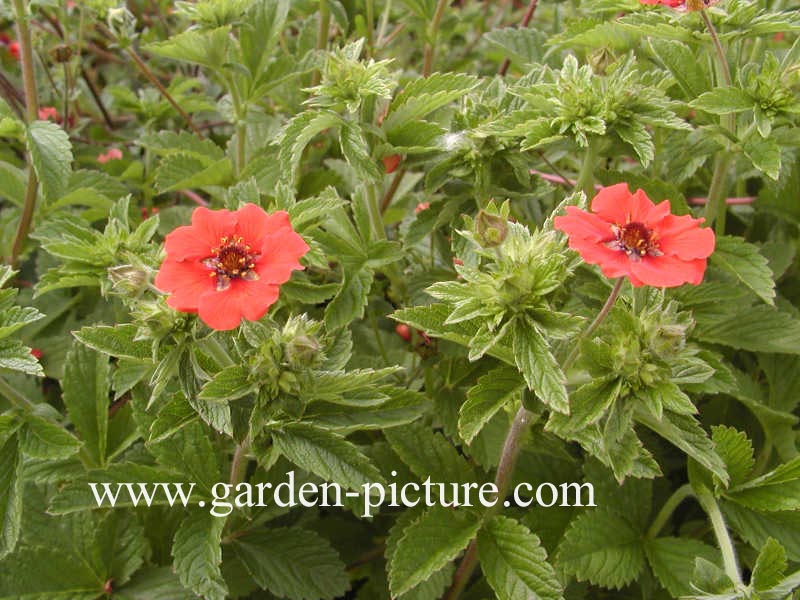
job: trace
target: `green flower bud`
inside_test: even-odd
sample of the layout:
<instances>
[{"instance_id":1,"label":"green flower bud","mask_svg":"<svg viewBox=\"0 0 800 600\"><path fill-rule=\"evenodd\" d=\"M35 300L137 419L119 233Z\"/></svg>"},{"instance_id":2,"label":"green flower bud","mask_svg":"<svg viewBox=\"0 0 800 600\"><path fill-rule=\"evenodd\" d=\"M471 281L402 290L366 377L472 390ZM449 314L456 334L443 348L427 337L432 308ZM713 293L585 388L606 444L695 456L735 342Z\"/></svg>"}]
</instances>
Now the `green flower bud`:
<instances>
[{"instance_id":1,"label":"green flower bud","mask_svg":"<svg viewBox=\"0 0 800 600\"><path fill-rule=\"evenodd\" d=\"M501 216L480 210L475 221L475 235L478 242L484 247L497 247L501 245L508 235L508 223L507 219Z\"/></svg>"}]
</instances>

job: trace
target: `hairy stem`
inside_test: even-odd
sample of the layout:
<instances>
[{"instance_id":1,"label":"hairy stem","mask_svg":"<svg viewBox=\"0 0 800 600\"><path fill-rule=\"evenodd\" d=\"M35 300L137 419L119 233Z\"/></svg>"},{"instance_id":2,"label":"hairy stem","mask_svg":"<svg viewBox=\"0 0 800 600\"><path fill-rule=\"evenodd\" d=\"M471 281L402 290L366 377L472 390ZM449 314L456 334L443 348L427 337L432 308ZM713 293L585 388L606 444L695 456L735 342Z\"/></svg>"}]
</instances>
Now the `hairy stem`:
<instances>
[{"instance_id":1,"label":"hairy stem","mask_svg":"<svg viewBox=\"0 0 800 600\"><path fill-rule=\"evenodd\" d=\"M586 148L584 158L578 177L576 184L576 191L583 191L587 198L591 198L594 194L594 170L597 159L597 141L591 140Z\"/></svg>"},{"instance_id":2,"label":"hairy stem","mask_svg":"<svg viewBox=\"0 0 800 600\"><path fill-rule=\"evenodd\" d=\"M727 175L734 157L729 153L724 151L717 155L716 159L704 215L709 226L713 224L717 234L723 236L726 224L727 202L726 194L727 190Z\"/></svg>"},{"instance_id":3,"label":"hairy stem","mask_svg":"<svg viewBox=\"0 0 800 600\"><path fill-rule=\"evenodd\" d=\"M30 123L38 118L38 104L31 38L24 0L13 0L13 4L21 53L21 67L25 97L26 121ZM34 214L38 187L38 180L31 160L28 159L28 178L24 203L22 212L12 247L10 260L11 264L15 264L22 251L27 240Z\"/></svg>"},{"instance_id":4,"label":"hairy stem","mask_svg":"<svg viewBox=\"0 0 800 600\"><path fill-rule=\"evenodd\" d=\"M436 7L429 31L429 38L424 49L424 60L422 76L426 78L431 75L435 52L435 48L441 21L446 7L448 3L447 0L439 0Z\"/></svg>"},{"instance_id":5,"label":"hairy stem","mask_svg":"<svg viewBox=\"0 0 800 600\"><path fill-rule=\"evenodd\" d=\"M722 555L725 572L739 590L744 586L734 546L718 504L712 493L707 488L703 488L697 491L697 498L709 518L719 547Z\"/></svg>"},{"instance_id":6,"label":"hairy stem","mask_svg":"<svg viewBox=\"0 0 800 600\"><path fill-rule=\"evenodd\" d=\"M247 465L247 454L249 450L249 440L245 440L241 443L236 445L231 464L229 479L229 483L234 489L236 485L242 482L245 474Z\"/></svg>"},{"instance_id":7,"label":"hairy stem","mask_svg":"<svg viewBox=\"0 0 800 600\"><path fill-rule=\"evenodd\" d=\"M180 115L186 122L199 139L204 139L203 134L193 121L189 114L181 107L170 93L156 77L146 64L133 48L129 46L125 50L128 55L143 75L157 88L159 92Z\"/></svg>"},{"instance_id":8,"label":"hairy stem","mask_svg":"<svg viewBox=\"0 0 800 600\"><path fill-rule=\"evenodd\" d=\"M532 412L525 407L525 395L530 393L528 389L523 389L522 404L516 414L505 439L495 478L495 485L498 491L497 501L492 507L487 509L485 516L489 517L497 513L502 507L501 501L507 495L513 479L513 473L521 448L521 439L528 427L537 421L540 415ZM454 575L453 581L450 588L445 596L445 600L455 600L460 597L476 568L478 559L476 541L472 540ZM624 279L619 278L604 305L596 317L583 333L576 339L575 347L562 365L562 369L566 371L578 355L581 340L592 333L609 313L619 293Z\"/></svg>"},{"instance_id":9,"label":"hairy stem","mask_svg":"<svg viewBox=\"0 0 800 600\"><path fill-rule=\"evenodd\" d=\"M330 27L330 8L327 0L320 0L319 7L319 19L316 49L322 51L327 50L328 39ZM311 85L314 86L318 85L321 79L321 71L318 69L313 72L312 76Z\"/></svg>"},{"instance_id":10,"label":"hairy stem","mask_svg":"<svg viewBox=\"0 0 800 600\"><path fill-rule=\"evenodd\" d=\"M539 0L530 0L529 4L520 23L520 28L523 29L528 26L535 12ZM506 75L507 72L510 65L510 59L506 58L503 62L498 72L502 76Z\"/></svg>"},{"instance_id":11,"label":"hairy stem","mask_svg":"<svg viewBox=\"0 0 800 600\"><path fill-rule=\"evenodd\" d=\"M663 528L678 506L686 499L694 495L691 485L687 483L676 489L664 504L652 523L645 535L646 539L654 539Z\"/></svg>"}]
</instances>

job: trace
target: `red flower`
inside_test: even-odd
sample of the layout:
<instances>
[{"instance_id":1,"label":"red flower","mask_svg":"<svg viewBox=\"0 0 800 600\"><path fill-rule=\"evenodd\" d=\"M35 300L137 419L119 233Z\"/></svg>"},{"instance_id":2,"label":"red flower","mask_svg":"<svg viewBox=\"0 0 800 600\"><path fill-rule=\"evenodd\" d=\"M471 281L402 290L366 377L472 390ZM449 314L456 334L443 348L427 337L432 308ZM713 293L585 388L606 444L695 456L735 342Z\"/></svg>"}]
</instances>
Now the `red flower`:
<instances>
[{"instance_id":1,"label":"red flower","mask_svg":"<svg viewBox=\"0 0 800 600\"><path fill-rule=\"evenodd\" d=\"M416 206L414 210L415 214L418 214L423 211L428 209L430 207L430 203L428 202L421 202L416 205Z\"/></svg>"},{"instance_id":2,"label":"red flower","mask_svg":"<svg viewBox=\"0 0 800 600\"><path fill-rule=\"evenodd\" d=\"M166 303L178 311L196 313L204 323L215 330L228 330L237 327L242 319L259 320L278 298L280 285L288 281L293 270L303 269L298 260L309 250L309 246L291 227L287 212L281 211L269 214L255 204L248 204L236 211L215 210L199 207L194 210L191 225L179 227L167 235L165 241L166 257L155 279L155 287L170 294Z\"/></svg>"},{"instance_id":3,"label":"red flower","mask_svg":"<svg viewBox=\"0 0 800 600\"><path fill-rule=\"evenodd\" d=\"M385 172L388 174L392 173L396 170L399 165L401 161L401 157L398 153L393 155L383 157L382 160L385 168Z\"/></svg>"},{"instance_id":4,"label":"red flower","mask_svg":"<svg viewBox=\"0 0 800 600\"><path fill-rule=\"evenodd\" d=\"M20 47L18 42L14 41L9 43L7 47L10 53L15 60L20 61Z\"/></svg>"},{"instance_id":5,"label":"red flower","mask_svg":"<svg viewBox=\"0 0 800 600\"><path fill-rule=\"evenodd\" d=\"M659 4L684 11L691 11L702 10L717 3L720 0L640 0L640 4L651 5Z\"/></svg>"},{"instance_id":6,"label":"red flower","mask_svg":"<svg viewBox=\"0 0 800 600\"><path fill-rule=\"evenodd\" d=\"M114 148L108 149L108 151L97 156L97 162L103 164L108 162L112 160L118 160L123 158L123 155L120 149Z\"/></svg>"},{"instance_id":7,"label":"red flower","mask_svg":"<svg viewBox=\"0 0 800 600\"><path fill-rule=\"evenodd\" d=\"M30 353L35 359L40 360L43 356L44 354L42 350L35 348L31 348Z\"/></svg>"},{"instance_id":8,"label":"red flower","mask_svg":"<svg viewBox=\"0 0 800 600\"><path fill-rule=\"evenodd\" d=\"M56 108L51 106L46 106L38 109L38 120L52 120L55 122L60 122L61 118Z\"/></svg>"},{"instance_id":9,"label":"red flower","mask_svg":"<svg viewBox=\"0 0 800 600\"><path fill-rule=\"evenodd\" d=\"M408 343L411 339L411 334L410 327L406 324L398 324L395 328L396 333L404 340Z\"/></svg>"},{"instance_id":10,"label":"red flower","mask_svg":"<svg viewBox=\"0 0 800 600\"><path fill-rule=\"evenodd\" d=\"M675 287L686 283L699 284L703 279L708 257L714 250L715 236L710 228L699 228L704 219L672 215L667 199L655 206L642 189L631 194L625 182L602 189L592 200L590 213L573 206L567 207L567 216L555 217L554 226L568 235L570 248L577 250L587 263L599 265L605 276L612 278L628 276L633 286Z\"/></svg>"}]
</instances>

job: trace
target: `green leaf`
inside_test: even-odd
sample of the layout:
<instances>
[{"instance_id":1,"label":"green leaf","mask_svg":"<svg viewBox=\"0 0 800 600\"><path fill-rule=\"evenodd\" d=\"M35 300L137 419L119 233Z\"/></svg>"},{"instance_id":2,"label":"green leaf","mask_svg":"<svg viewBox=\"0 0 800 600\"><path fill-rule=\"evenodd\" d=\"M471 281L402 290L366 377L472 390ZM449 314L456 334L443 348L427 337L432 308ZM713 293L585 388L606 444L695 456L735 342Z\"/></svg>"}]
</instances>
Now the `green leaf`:
<instances>
[{"instance_id":1,"label":"green leaf","mask_svg":"<svg viewBox=\"0 0 800 600\"><path fill-rule=\"evenodd\" d=\"M674 537L661 537L651 540L647 540L645 544L645 550L651 569L663 587L675 598L691 595L694 591L690 583L694 573L696 556L713 563L719 562L720 554L717 549L698 540Z\"/></svg>"},{"instance_id":2,"label":"green leaf","mask_svg":"<svg viewBox=\"0 0 800 600\"><path fill-rule=\"evenodd\" d=\"M478 551L481 568L499 600L560 600L562 596L562 588L553 568L547 561L547 554L538 537L530 532L528 528L514 520L506 517L497 516L484 525L478 534Z\"/></svg>"},{"instance_id":3,"label":"green leaf","mask_svg":"<svg viewBox=\"0 0 800 600\"><path fill-rule=\"evenodd\" d=\"M762 547L771 536L780 542L786 550L788 557L795 562L800 562L800 511L762 512L751 510L734 502L723 499L720 504L727 521L731 528L738 533L741 538L756 549Z\"/></svg>"},{"instance_id":4,"label":"green leaf","mask_svg":"<svg viewBox=\"0 0 800 600\"><path fill-rule=\"evenodd\" d=\"M729 478L724 462L716 452L713 443L697 421L692 416L665 412L660 421L644 410L637 410L636 415L636 420L667 440L709 470L727 485Z\"/></svg>"},{"instance_id":5,"label":"green leaf","mask_svg":"<svg viewBox=\"0 0 800 600\"><path fill-rule=\"evenodd\" d=\"M214 162L197 158L187 153L182 152L169 155L161 159L155 174L155 186L160 193L179 190L187 188L195 188L207 186L225 185L231 182L233 174L233 167L229 158L223 158Z\"/></svg>"},{"instance_id":6,"label":"green leaf","mask_svg":"<svg viewBox=\"0 0 800 600\"><path fill-rule=\"evenodd\" d=\"M168 567L148 567L138 570L128 583L114 591L114 596L119 600L185 600L186 590L181 584L176 574Z\"/></svg>"},{"instance_id":7,"label":"green leaf","mask_svg":"<svg viewBox=\"0 0 800 600\"><path fill-rule=\"evenodd\" d=\"M41 183L44 196L51 201L55 200L63 195L70 178L72 159L72 151L68 135L61 127L49 121L33 121L28 128L28 148L37 177Z\"/></svg>"},{"instance_id":8,"label":"green leaf","mask_svg":"<svg viewBox=\"0 0 800 600\"><path fill-rule=\"evenodd\" d=\"M151 342L146 339L138 339L138 328L132 324L124 324L113 326L96 326L84 327L72 334L85 345L98 351L119 358L126 358L138 361L148 362L152 359Z\"/></svg>"},{"instance_id":9,"label":"green leaf","mask_svg":"<svg viewBox=\"0 0 800 600\"><path fill-rule=\"evenodd\" d=\"M710 261L750 289L766 303L774 306L775 288L772 272L767 259L760 254L757 247L747 242L742 238L730 236L717 236L715 249Z\"/></svg>"},{"instance_id":10,"label":"green leaf","mask_svg":"<svg viewBox=\"0 0 800 600\"><path fill-rule=\"evenodd\" d=\"M719 87L704 93L688 104L693 108L698 109L713 114L721 115L741 112L754 109L755 101L742 89L731 87Z\"/></svg>"},{"instance_id":11,"label":"green leaf","mask_svg":"<svg viewBox=\"0 0 800 600\"><path fill-rule=\"evenodd\" d=\"M365 307L367 303L369 293L373 280L373 272L368 269L361 269L354 273L346 273L341 287L338 292L325 309L325 322L327 331L333 331L348 324L354 320L363 317Z\"/></svg>"},{"instance_id":12,"label":"green leaf","mask_svg":"<svg viewBox=\"0 0 800 600\"><path fill-rule=\"evenodd\" d=\"M64 376L62 380L63 400L71 421L86 444L86 449L96 465L104 466L106 459L110 380L110 368L108 356L74 342L66 358Z\"/></svg>"},{"instance_id":13,"label":"green leaf","mask_svg":"<svg viewBox=\"0 0 800 600\"><path fill-rule=\"evenodd\" d=\"M304 150L310 141L319 134L328 129L340 126L342 122L341 116L329 111L306 111L295 116L287 125L280 139L279 154L279 160L281 164L281 172L284 178L293 181Z\"/></svg>"},{"instance_id":14,"label":"green leaf","mask_svg":"<svg viewBox=\"0 0 800 600\"><path fill-rule=\"evenodd\" d=\"M319 476L327 481L338 483L352 490L362 490L365 484L384 481L379 472L366 456L359 451L357 447L337 434L302 423L286 424L280 428L272 431L273 442L277 450L292 462L304 469Z\"/></svg>"},{"instance_id":15,"label":"green leaf","mask_svg":"<svg viewBox=\"0 0 800 600\"><path fill-rule=\"evenodd\" d=\"M533 391L541 401L553 410L565 414L570 414L569 401L566 386L566 378L551 351L548 344L540 330L526 318L520 318L513 327L513 344L515 361L518 368L524 377L529 389Z\"/></svg>"},{"instance_id":16,"label":"green leaf","mask_svg":"<svg viewBox=\"0 0 800 600\"><path fill-rule=\"evenodd\" d=\"M757 558L756 563L753 569L751 580L753 587L758 591L766 590L778 585L783 580L787 565L786 552L779 542L772 538L769 538L762 547Z\"/></svg>"},{"instance_id":17,"label":"green leaf","mask_svg":"<svg viewBox=\"0 0 800 600\"><path fill-rule=\"evenodd\" d=\"M199 398L203 400L216 401L221 402L240 398L255 390L256 386L249 380L250 370L246 365L231 365L218 372L210 381L205 384L199 394Z\"/></svg>"},{"instance_id":18,"label":"green leaf","mask_svg":"<svg viewBox=\"0 0 800 600\"><path fill-rule=\"evenodd\" d=\"M736 486L745 481L752 470L755 463L753 446L746 434L731 427L721 425L712 427L712 438L717 452L725 463L726 469L730 476L730 486Z\"/></svg>"},{"instance_id":19,"label":"green leaf","mask_svg":"<svg viewBox=\"0 0 800 600\"><path fill-rule=\"evenodd\" d=\"M593 584L616 589L622 588L638 577L645 565L645 557L642 545L642 532L637 529L626 519L601 507L578 516L570 525L558 549L558 564L580 581L589 581Z\"/></svg>"},{"instance_id":20,"label":"green leaf","mask_svg":"<svg viewBox=\"0 0 800 600\"><path fill-rule=\"evenodd\" d=\"M186 587L207 600L224 600L227 596L227 587L220 571L220 565L222 560L221 537L226 520L212 515L206 511L193 511L185 517L176 533L172 550L174 561L174 567L182 584Z\"/></svg>"},{"instance_id":21,"label":"green leaf","mask_svg":"<svg viewBox=\"0 0 800 600\"><path fill-rule=\"evenodd\" d=\"M753 509L765 512L800 509L800 456L793 460L781 465L764 475L730 489L725 493L726 497L738 503Z\"/></svg>"},{"instance_id":22,"label":"green leaf","mask_svg":"<svg viewBox=\"0 0 800 600\"><path fill-rule=\"evenodd\" d=\"M777 181L781 170L781 152L780 147L773 137L767 138L763 138L757 133L752 133L749 137L742 141L742 148L745 154L751 161L753 166L765 174L772 179Z\"/></svg>"},{"instance_id":23,"label":"green leaf","mask_svg":"<svg viewBox=\"0 0 800 600\"><path fill-rule=\"evenodd\" d=\"M0 370L5 369L16 371L36 376L44 376L42 366L35 357L31 355L31 349L15 339L4 339L0 341Z\"/></svg>"},{"instance_id":24,"label":"green leaf","mask_svg":"<svg viewBox=\"0 0 800 600\"><path fill-rule=\"evenodd\" d=\"M572 433L579 433L588 426L597 423L605 414L608 409L616 400L619 394L623 382L617 377L609 379L597 379L581 386L570 395L570 415L565 415L560 413L552 412L546 426L547 430L572 440Z\"/></svg>"},{"instance_id":25,"label":"green leaf","mask_svg":"<svg viewBox=\"0 0 800 600\"><path fill-rule=\"evenodd\" d=\"M436 482L461 483L475 482L477 479L474 471L466 460L446 438L439 432L434 432L427 426L420 422L401 428L397 428L383 432L392 448L402 460L421 481L429 477Z\"/></svg>"},{"instance_id":26,"label":"green leaf","mask_svg":"<svg viewBox=\"0 0 800 600\"><path fill-rule=\"evenodd\" d=\"M14 550L20 533L23 504L23 457L19 447L18 437L15 433L6 438L0 446L0 559Z\"/></svg>"},{"instance_id":27,"label":"green leaf","mask_svg":"<svg viewBox=\"0 0 800 600\"><path fill-rule=\"evenodd\" d=\"M252 531L236 540L233 545L234 550L258 585L276 596L293 600L330 600L344 595L350 586L344 565L329 541L314 532L298 528L271 528Z\"/></svg>"},{"instance_id":28,"label":"green leaf","mask_svg":"<svg viewBox=\"0 0 800 600\"><path fill-rule=\"evenodd\" d=\"M469 444L496 412L509 402L522 386L517 370L508 366L502 366L479 378L477 384L468 390L467 399L460 409L458 426L461 437Z\"/></svg>"},{"instance_id":29,"label":"green leaf","mask_svg":"<svg viewBox=\"0 0 800 600\"><path fill-rule=\"evenodd\" d=\"M701 61L697 60L695 53L689 46L679 41L651 38L649 42L654 58L665 66L676 80L683 91L686 98L691 99L698 97L710 87L707 75L703 69Z\"/></svg>"},{"instance_id":30,"label":"green leaf","mask_svg":"<svg viewBox=\"0 0 800 600\"><path fill-rule=\"evenodd\" d=\"M215 29L207 30L192 29L174 34L167 40L149 44L144 47L147 52L180 61L195 63L215 69L221 67L227 59L227 52L230 41L230 26L223 26Z\"/></svg>"},{"instance_id":31,"label":"green leaf","mask_svg":"<svg viewBox=\"0 0 800 600\"><path fill-rule=\"evenodd\" d=\"M165 439L169 437L178 430L199 418L197 413L192 406L181 393L176 393L173 397L159 412L157 418L151 423L150 429L149 442L157 442Z\"/></svg>"},{"instance_id":32,"label":"green leaf","mask_svg":"<svg viewBox=\"0 0 800 600\"><path fill-rule=\"evenodd\" d=\"M289 0L263 0L254 4L238 31L243 61L254 77L258 76L264 63L269 59L276 44L285 26L289 10L291 4Z\"/></svg>"},{"instance_id":33,"label":"green leaf","mask_svg":"<svg viewBox=\"0 0 800 600\"><path fill-rule=\"evenodd\" d=\"M347 161L355 170L359 177L363 178L369 181L376 181L381 179L381 173L376 162L370 155L368 144L362 132L352 123L344 121L340 127L339 136L340 144L343 154Z\"/></svg>"},{"instance_id":34,"label":"green leaf","mask_svg":"<svg viewBox=\"0 0 800 600\"><path fill-rule=\"evenodd\" d=\"M800 354L800 318L766 305L749 306L733 306L736 312L722 311L712 316L704 314L702 318L698 318L694 336L700 340L755 352Z\"/></svg>"},{"instance_id":35,"label":"green leaf","mask_svg":"<svg viewBox=\"0 0 800 600\"><path fill-rule=\"evenodd\" d=\"M25 424L20 432L20 450L27 456L34 458L53 460L65 459L75 454L80 450L82 443L69 432L57 424L33 414L25 415Z\"/></svg>"},{"instance_id":36,"label":"green leaf","mask_svg":"<svg viewBox=\"0 0 800 600\"><path fill-rule=\"evenodd\" d=\"M389 585L393 598L402 595L430 577L457 557L476 535L481 522L468 512L451 510L437 505L427 510L424 514L405 529L389 564Z\"/></svg>"}]
</instances>

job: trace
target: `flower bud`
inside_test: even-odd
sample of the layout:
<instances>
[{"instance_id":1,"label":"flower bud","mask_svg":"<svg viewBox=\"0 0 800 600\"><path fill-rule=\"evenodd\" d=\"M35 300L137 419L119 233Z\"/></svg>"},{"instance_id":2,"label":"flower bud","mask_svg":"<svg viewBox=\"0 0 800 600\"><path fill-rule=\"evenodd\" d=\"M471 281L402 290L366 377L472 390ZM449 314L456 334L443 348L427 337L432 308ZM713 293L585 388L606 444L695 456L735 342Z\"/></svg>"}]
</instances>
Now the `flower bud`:
<instances>
[{"instance_id":1,"label":"flower bud","mask_svg":"<svg viewBox=\"0 0 800 600\"><path fill-rule=\"evenodd\" d=\"M508 223L507 219L501 216L480 210L475 221L475 232L477 241L484 247L495 247L500 246L507 237L508 229Z\"/></svg>"},{"instance_id":2,"label":"flower bud","mask_svg":"<svg viewBox=\"0 0 800 600\"><path fill-rule=\"evenodd\" d=\"M596 75L601 76L606 75L606 70L608 66L615 62L615 57L607 47L602 47L591 52L587 58L587 61Z\"/></svg>"},{"instance_id":3,"label":"flower bud","mask_svg":"<svg viewBox=\"0 0 800 600\"><path fill-rule=\"evenodd\" d=\"M50 55L52 59L55 63L64 63L68 62L72 58L73 52L72 48L68 45L64 44L60 44L53 47L50 51Z\"/></svg>"},{"instance_id":4,"label":"flower bud","mask_svg":"<svg viewBox=\"0 0 800 600\"><path fill-rule=\"evenodd\" d=\"M125 264L107 268L107 272L114 289L126 295L136 296L148 285L148 274L144 269L129 264Z\"/></svg>"},{"instance_id":5,"label":"flower bud","mask_svg":"<svg viewBox=\"0 0 800 600\"><path fill-rule=\"evenodd\" d=\"M309 366L313 365L320 352L321 346L318 340L312 336L301 334L296 337L287 344L286 349L286 359L292 367Z\"/></svg>"}]
</instances>

